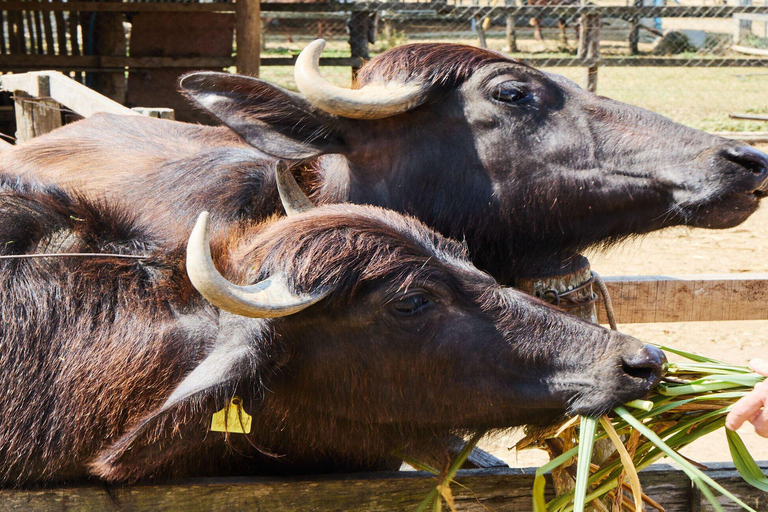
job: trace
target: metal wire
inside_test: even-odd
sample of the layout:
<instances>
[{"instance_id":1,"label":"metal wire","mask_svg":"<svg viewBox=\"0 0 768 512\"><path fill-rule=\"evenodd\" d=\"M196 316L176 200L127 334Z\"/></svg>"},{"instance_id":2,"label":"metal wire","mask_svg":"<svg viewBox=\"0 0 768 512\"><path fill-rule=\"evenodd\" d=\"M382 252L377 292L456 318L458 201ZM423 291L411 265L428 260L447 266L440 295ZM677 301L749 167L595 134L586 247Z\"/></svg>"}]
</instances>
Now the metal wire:
<instances>
[{"instance_id":1,"label":"metal wire","mask_svg":"<svg viewBox=\"0 0 768 512\"><path fill-rule=\"evenodd\" d=\"M0 255L0 260L17 259L48 258L67 257L78 257L101 258L141 259L147 259L151 257L147 255L131 255L121 254L99 253L53 253L49 254L43 253L36 253L34 254L2 255Z\"/></svg>"}]
</instances>

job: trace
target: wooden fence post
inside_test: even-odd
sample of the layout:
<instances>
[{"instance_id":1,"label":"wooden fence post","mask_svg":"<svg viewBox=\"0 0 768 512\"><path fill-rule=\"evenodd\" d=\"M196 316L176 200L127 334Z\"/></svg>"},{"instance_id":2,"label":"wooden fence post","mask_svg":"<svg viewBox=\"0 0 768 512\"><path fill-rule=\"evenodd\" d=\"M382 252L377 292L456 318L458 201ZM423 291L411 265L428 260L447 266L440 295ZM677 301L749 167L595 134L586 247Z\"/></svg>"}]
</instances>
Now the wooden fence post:
<instances>
[{"instance_id":1,"label":"wooden fence post","mask_svg":"<svg viewBox=\"0 0 768 512\"><path fill-rule=\"evenodd\" d=\"M365 61L370 59L369 44L375 42L375 36L377 21L377 13L369 11L353 11L350 16L348 23L349 35L349 41L351 57L361 59ZM360 66L353 65L352 70L352 79L354 80Z\"/></svg>"},{"instance_id":2,"label":"wooden fence post","mask_svg":"<svg viewBox=\"0 0 768 512\"><path fill-rule=\"evenodd\" d=\"M518 50L516 39L515 22L515 16L506 16L506 44L505 51L510 52L517 52Z\"/></svg>"},{"instance_id":3,"label":"wooden fence post","mask_svg":"<svg viewBox=\"0 0 768 512\"><path fill-rule=\"evenodd\" d=\"M478 42L478 46L482 48L487 48L487 44L485 32L484 23L486 18L479 16L474 16L473 20L475 20L473 24L477 35Z\"/></svg>"},{"instance_id":4,"label":"wooden fence post","mask_svg":"<svg viewBox=\"0 0 768 512\"><path fill-rule=\"evenodd\" d=\"M174 109L170 108L146 107L132 107L131 110L147 117L170 120L175 120L175 113Z\"/></svg>"},{"instance_id":5,"label":"wooden fence post","mask_svg":"<svg viewBox=\"0 0 768 512\"><path fill-rule=\"evenodd\" d=\"M258 76L260 63L261 28L260 7L260 0L236 0L236 44L237 48L236 57L236 65L238 73L247 75Z\"/></svg>"},{"instance_id":6,"label":"wooden fence post","mask_svg":"<svg viewBox=\"0 0 768 512\"><path fill-rule=\"evenodd\" d=\"M62 109L60 104L50 99L50 82L48 76L38 76L38 83L39 97L34 97L22 91L13 91L17 129L16 134L17 142L24 142L38 136L46 134L62 125L61 113Z\"/></svg>"},{"instance_id":7,"label":"wooden fence post","mask_svg":"<svg viewBox=\"0 0 768 512\"><path fill-rule=\"evenodd\" d=\"M574 289L590 281L592 277L588 260L584 256L576 255L564 263L545 267L536 272L534 276L522 278L515 282L515 288L548 302L563 293ZM568 313L592 323L597 323L598 318L594 301L589 300L594 294L591 283L575 293L573 299L586 302L583 306L563 310ZM557 468L551 472L554 486L558 496L563 495L573 489L575 483L566 468ZM546 448L551 460L560 455L564 448L558 439L553 439L551 444L547 443ZM559 298L554 305L559 305Z\"/></svg>"},{"instance_id":8,"label":"wooden fence post","mask_svg":"<svg viewBox=\"0 0 768 512\"><path fill-rule=\"evenodd\" d=\"M583 14L580 21L578 57L593 62L586 69L584 84L586 90L592 92L596 92L598 67L596 62L600 57L600 27L601 19L599 14ZM587 6L587 0L581 0L581 6Z\"/></svg>"},{"instance_id":9,"label":"wooden fence post","mask_svg":"<svg viewBox=\"0 0 768 512\"><path fill-rule=\"evenodd\" d=\"M631 55L639 55L639 26L641 18L638 16L633 16L630 21L630 28L628 36L629 51ZM634 0L633 4L636 7L642 7L643 3L643 0Z\"/></svg>"},{"instance_id":10,"label":"wooden fence post","mask_svg":"<svg viewBox=\"0 0 768 512\"><path fill-rule=\"evenodd\" d=\"M104 12L100 13L92 13L93 19L93 33L95 54L102 56L126 57L127 49L127 40L123 22L125 18L124 13L115 13ZM127 90L126 75L124 71L112 73L100 72L90 74L93 80L92 86L96 91L121 104L125 104ZM118 2L121 0L107 0L113 2Z\"/></svg>"},{"instance_id":11,"label":"wooden fence post","mask_svg":"<svg viewBox=\"0 0 768 512\"><path fill-rule=\"evenodd\" d=\"M593 289L591 268L588 259L581 255L575 255L567 259L565 263L543 268L540 275L519 279L514 286L524 292L549 302L556 298L555 304L566 312L589 322L598 323L596 293ZM566 468L557 468L551 472L557 496L565 494L574 488L575 482ZM612 443L606 439L595 443L593 455L593 463L600 464L606 460L616 452ZM561 455L565 448L560 438L548 439L545 447L551 459ZM559 298L563 293L571 291L572 299L580 304L567 306Z\"/></svg>"}]
</instances>

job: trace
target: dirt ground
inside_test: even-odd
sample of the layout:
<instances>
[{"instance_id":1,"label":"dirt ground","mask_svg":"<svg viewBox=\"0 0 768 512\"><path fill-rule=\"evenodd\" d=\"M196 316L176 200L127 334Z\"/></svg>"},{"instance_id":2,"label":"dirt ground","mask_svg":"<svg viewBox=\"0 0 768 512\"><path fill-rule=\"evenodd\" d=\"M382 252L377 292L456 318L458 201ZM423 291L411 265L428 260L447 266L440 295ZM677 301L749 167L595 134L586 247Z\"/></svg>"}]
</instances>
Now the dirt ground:
<instances>
[{"instance_id":1,"label":"dirt ground","mask_svg":"<svg viewBox=\"0 0 768 512\"><path fill-rule=\"evenodd\" d=\"M647 275L753 273L768 273L768 205L765 205L741 226L727 230L710 230L674 228L615 247L605 252L588 255L593 269L603 275ZM754 357L768 358L768 321L679 323L671 324L622 324L618 317L619 329L642 340L672 346L738 364L744 364ZM509 449L522 434L501 435L480 445L512 466L529 467L541 465L549 459L541 450L528 450L518 453ZM730 457L724 434L716 431L683 450L684 454L700 462L729 461ZM756 435L749 424L739 431L756 460L768 460L768 440ZM763 151L768 151L767 146L756 146Z\"/></svg>"}]
</instances>

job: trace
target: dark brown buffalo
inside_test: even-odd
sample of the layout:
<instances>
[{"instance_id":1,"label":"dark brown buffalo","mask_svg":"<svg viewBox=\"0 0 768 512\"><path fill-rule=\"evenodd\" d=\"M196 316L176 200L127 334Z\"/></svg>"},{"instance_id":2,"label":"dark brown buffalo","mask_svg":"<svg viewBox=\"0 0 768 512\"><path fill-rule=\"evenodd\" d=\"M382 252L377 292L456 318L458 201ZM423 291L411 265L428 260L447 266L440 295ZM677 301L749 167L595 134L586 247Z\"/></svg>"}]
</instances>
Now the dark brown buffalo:
<instances>
[{"instance_id":1,"label":"dark brown buffalo","mask_svg":"<svg viewBox=\"0 0 768 512\"><path fill-rule=\"evenodd\" d=\"M328 205L302 214L215 232L211 245L218 272L208 252L207 216L203 215L191 235L186 258L190 279L209 302L200 297L186 276L184 245L158 250L158 241L130 211L46 188L6 180L0 197L0 246L5 254L100 252L147 256L139 260L104 257L1 260L0 285L3 291L0 366L0 479L6 486L80 480L92 475L115 481L197 475L327 472L389 467L394 449L433 452L433 444L454 429L469 431L547 421L565 412L600 414L621 402L642 396L659 380L663 355L633 338L572 318L532 298L500 285L470 263L461 245L440 236L415 220L374 206ZM253 421L251 434L210 432L212 414L237 394Z\"/></svg>"},{"instance_id":2,"label":"dark brown buffalo","mask_svg":"<svg viewBox=\"0 0 768 512\"><path fill-rule=\"evenodd\" d=\"M220 226L244 219L263 219L280 210L270 168L272 156L293 160L303 183L318 203L350 202L376 205L411 214L448 237L467 242L473 263L507 285L546 260L559 260L587 247L675 225L723 228L741 223L757 208L768 173L768 156L747 146L689 128L651 112L588 93L566 78L535 69L488 50L453 44L417 44L395 48L371 60L360 71L356 90L337 89L322 81L313 65L323 46L316 41L300 56L296 78L309 99L258 79L219 73L195 73L181 80L182 91L233 130L144 118L101 115L76 123L2 154L6 171L37 175L65 186L118 198L157 234L177 242L186 236L199 210L209 209Z\"/></svg>"}]
</instances>

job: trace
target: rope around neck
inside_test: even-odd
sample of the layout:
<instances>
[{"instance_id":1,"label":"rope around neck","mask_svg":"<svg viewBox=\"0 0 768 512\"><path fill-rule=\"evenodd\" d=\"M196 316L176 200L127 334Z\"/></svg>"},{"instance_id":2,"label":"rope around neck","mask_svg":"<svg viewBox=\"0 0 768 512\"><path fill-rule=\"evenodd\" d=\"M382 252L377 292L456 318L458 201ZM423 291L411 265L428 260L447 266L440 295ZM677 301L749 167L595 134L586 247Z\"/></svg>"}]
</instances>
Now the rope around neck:
<instances>
[{"instance_id":1,"label":"rope around neck","mask_svg":"<svg viewBox=\"0 0 768 512\"><path fill-rule=\"evenodd\" d=\"M592 275L602 297L608 320L611 329L617 331L617 324L612 303L608 289L600 275L596 272L592 271Z\"/></svg>"}]
</instances>

